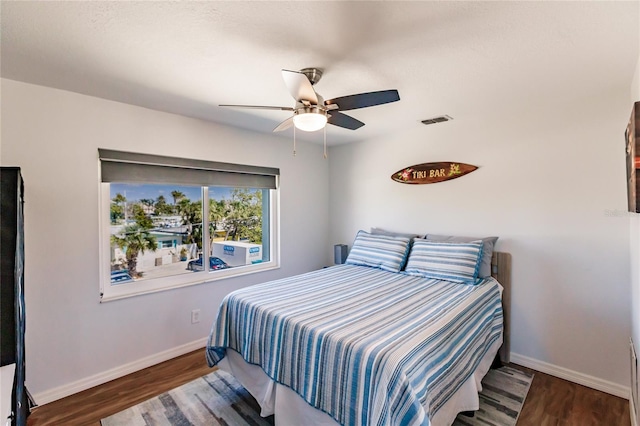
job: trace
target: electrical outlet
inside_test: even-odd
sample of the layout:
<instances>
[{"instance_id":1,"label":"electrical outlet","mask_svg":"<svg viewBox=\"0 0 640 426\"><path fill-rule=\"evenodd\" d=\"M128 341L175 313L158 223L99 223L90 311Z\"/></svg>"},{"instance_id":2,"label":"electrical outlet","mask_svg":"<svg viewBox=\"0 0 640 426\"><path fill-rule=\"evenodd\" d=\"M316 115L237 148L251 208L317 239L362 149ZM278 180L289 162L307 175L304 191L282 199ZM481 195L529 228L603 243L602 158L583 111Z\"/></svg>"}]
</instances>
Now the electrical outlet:
<instances>
[{"instance_id":1,"label":"electrical outlet","mask_svg":"<svg viewBox=\"0 0 640 426\"><path fill-rule=\"evenodd\" d=\"M200 309L196 309L191 311L191 323L194 324L199 323L200 321Z\"/></svg>"}]
</instances>

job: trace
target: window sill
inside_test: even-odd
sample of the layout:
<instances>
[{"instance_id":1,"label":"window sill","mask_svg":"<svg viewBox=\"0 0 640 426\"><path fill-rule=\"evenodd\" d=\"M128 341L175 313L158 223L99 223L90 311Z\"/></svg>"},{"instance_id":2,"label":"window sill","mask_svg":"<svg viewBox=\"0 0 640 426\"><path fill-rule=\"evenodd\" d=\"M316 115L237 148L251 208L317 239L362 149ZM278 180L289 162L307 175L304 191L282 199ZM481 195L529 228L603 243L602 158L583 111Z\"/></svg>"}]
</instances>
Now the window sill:
<instances>
[{"instance_id":1,"label":"window sill","mask_svg":"<svg viewBox=\"0 0 640 426\"><path fill-rule=\"evenodd\" d=\"M144 281L114 285L108 284L102 293L100 301L101 303L114 301L126 298L180 288L208 283L230 278L253 274L281 268L278 262L266 262L261 264L251 265L240 268L231 268L226 270L222 270L207 272L202 272L191 275L172 277L168 277L164 279Z\"/></svg>"}]
</instances>

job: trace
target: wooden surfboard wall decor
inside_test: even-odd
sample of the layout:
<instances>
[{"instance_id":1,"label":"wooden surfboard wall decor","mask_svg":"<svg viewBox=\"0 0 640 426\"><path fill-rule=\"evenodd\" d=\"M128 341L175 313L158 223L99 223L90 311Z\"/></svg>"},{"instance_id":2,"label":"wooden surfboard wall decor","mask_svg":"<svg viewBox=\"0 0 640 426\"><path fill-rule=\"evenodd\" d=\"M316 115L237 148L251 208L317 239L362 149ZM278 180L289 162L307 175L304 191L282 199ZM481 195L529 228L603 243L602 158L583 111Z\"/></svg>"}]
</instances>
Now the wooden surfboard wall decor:
<instances>
[{"instance_id":1,"label":"wooden surfboard wall decor","mask_svg":"<svg viewBox=\"0 0 640 426\"><path fill-rule=\"evenodd\" d=\"M431 163L425 163L407 167L391 175L391 179L399 183L412 184L428 184L441 182L457 178L463 176L476 170L478 167L473 165L455 162L433 162Z\"/></svg>"}]
</instances>

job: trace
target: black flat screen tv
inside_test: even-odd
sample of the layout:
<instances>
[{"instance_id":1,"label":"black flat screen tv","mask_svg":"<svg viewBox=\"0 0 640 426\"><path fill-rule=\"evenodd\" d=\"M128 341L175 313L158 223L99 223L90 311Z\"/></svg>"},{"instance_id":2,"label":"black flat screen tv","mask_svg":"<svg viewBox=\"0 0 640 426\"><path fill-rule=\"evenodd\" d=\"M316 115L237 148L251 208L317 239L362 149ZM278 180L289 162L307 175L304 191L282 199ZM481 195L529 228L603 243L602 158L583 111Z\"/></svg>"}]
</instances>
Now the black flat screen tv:
<instances>
[{"instance_id":1,"label":"black flat screen tv","mask_svg":"<svg viewBox=\"0 0 640 426\"><path fill-rule=\"evenodd\" d=\"M16 252L19 235L18 226L19 192L22 192L20 186L19 170L8 168L0 168L0 188L1 192L0 201L0 290L0 366L16 363L17 357L17 345L16 286L16 278L15 274L17 253Z\"/></svg>"},{"instance_id":2,"label":"black flat screen tv","mask_svg":"<svg viewBox=\"0 0 640 426\"><path fill-rule=\"evenodd\" d=\"M30 410L25 385L25 308L24 285L24 226L23 205L24 186L19 167L0 167L0 366L15 364L15 373L12 396L12 425L22 426L26 424L26 418Z\"/></svg>"}]
</instances>

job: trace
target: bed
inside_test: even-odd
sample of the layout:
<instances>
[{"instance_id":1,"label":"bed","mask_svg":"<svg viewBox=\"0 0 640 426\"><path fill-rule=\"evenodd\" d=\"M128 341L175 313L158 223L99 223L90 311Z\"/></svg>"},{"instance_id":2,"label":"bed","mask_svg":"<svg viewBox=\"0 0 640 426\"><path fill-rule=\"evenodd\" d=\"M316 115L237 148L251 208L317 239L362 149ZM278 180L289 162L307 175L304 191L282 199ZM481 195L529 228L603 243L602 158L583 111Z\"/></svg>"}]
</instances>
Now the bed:
<instances>
[{"instance_id":1,"label":"bed","mask_svg":"<svg viewBox=\"0 0 640 426\"><path fill-rule=\"evenodd\" d=\"M274 414L276 425L450 425L459 412L477 410L482 379L499 352L502 362L508 362L509 346L508 338L509 254L496 252L490 254L491 276L479 277L478 272L483 253L481 241L471 248L451 243L426 243L408 238L394 237L391 245L398 255L390 261L386 246L378 252L380 237L372 237L374 242L365 243L364 255L358 258L358 239L370 238L370 234L361 232L356 238L347 263L300 275L253 286L233 292L223 300L206 349L208 362L234 375L259 403L263 417ZM432 269L433 264L419 260L418 249L422 244L430 250L472 251L468 261L475 264L473 273L468 269L459 283L457 275L441 277L451 258ZM427 274L419 268L427 264Z\"/></svg>"}]
</instances>

